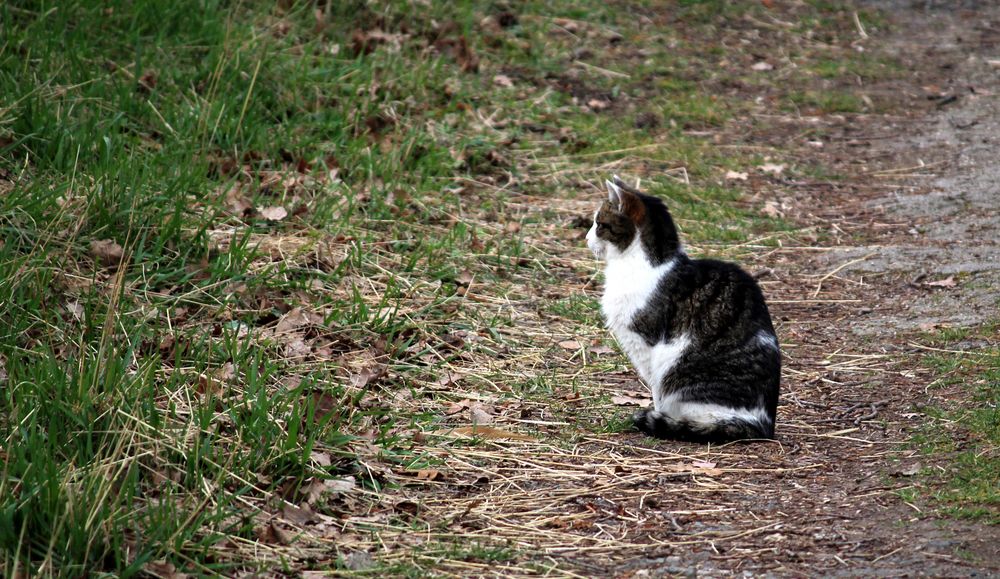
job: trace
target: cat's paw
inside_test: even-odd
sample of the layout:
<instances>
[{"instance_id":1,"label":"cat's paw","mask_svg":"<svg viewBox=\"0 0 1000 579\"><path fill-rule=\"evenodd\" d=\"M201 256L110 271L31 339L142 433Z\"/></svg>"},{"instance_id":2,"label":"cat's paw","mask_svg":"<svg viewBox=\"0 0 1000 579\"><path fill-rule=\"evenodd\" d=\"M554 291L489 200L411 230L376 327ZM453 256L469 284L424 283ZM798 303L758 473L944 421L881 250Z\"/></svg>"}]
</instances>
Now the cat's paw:
<instances>
[{"instance_id":1,"label":"cat's paw","mask_svg":"<svg viewBox=\"0 0 1000 579\"><path fill-rule=\"evenodd\" d=\"M632 421L637 430L647 434L651 434L657 413L652 407L638 410L632 415Z\"/></svg>"}]
</instances>

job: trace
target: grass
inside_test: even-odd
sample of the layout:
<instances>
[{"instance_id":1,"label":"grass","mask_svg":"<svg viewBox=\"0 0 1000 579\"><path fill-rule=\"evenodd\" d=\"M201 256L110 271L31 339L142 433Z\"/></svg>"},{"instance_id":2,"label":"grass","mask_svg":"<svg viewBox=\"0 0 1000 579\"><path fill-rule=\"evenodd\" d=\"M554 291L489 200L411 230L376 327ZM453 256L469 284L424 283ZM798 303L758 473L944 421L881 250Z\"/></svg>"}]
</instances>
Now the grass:
<instances>
[{"instance_id":1,"label":"grass","mask_svg":"<svg viewBox=\"0 0 1000 579\"><path fill-rule=\"evenodd\" d=\"M995 336L996 324L988 324L976 331L966 328L943 330L929 340L940 350L924 357L923 362L935 375L934 388L941 402L923 409L928 421L912 436L912 442L925 456L946 458L943 469L929 468L923 470L925 497L932 499L942 513L949 516L982 520L991 524L1000 523L1000 404L1000 349L995 343L971 350L957 350L956 345L968 339Z\"/></svg>"},{"instance_id":2,"label":"grass","mask_svg":"<svg viewBox=\"0 0 1000 579\"><path fill-rule=\"evenodd\" d=\"M602 337L594 296L582 292L594 272L572 219L588 216L599 193L591 186L612 171L637 178L668 201L690 245L706 253L787 227L762 216L719 178L727 169L751 166L755 157L718 149L707 135L748 110L741 97L714 93L713 62L743 55L699 39L725 23L721 16L763 11L726 2L679 2L679 15L696 36L663 23L638 26L644 3L622 9L599 2L522 2L514 18L491 3L333 2L224 3L213 0L8 2L0 6L0 397L0 565L5 575L229 574L260 570L336 569L382 529L399 529L411 506L385 502L409 470L432 467L442 461L413 446L414 437L468 422L445 409L468 396L523 401L526 416L558 395L577 394L578 376L564 382L561 340ZM447 562L507 561L515 556L506 546L445 544L375 565L399 574L432 573ZM620 432L626 423L588 406L573 432ZM329 521L355 518L362 532L335 534ZM640 112L652 113L662 124L636 127ZM319 524L331 535L302 533ZM557 420L578 411L556 408ZM640 59L631 46L651 47ZM452 444L490 444L482 438Z\"/></svg>"}]
</instances>

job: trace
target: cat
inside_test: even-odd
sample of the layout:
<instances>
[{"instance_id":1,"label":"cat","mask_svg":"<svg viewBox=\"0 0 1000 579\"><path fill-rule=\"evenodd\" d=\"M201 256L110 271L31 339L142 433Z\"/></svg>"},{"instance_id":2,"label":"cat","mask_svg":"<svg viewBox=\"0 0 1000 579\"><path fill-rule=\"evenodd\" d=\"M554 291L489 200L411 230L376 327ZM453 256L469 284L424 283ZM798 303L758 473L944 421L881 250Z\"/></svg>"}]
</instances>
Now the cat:
<instances>
[{"instance_id":1,"label":"cat","mask_svg":"<svg viewBox=\"0 0 1000 579\"><path fill-rule=\"evenodd\" d=\"M607 324L638 373L652 391L653 405L632 415L633 424L642 432L653 437L696 442L724 442L743 439L773 439L780 380L781 353L762 291L754 278L735 264L709 259L691 259L684 251L668 209L660 199L642 193L616 177L606 182L608 197L596 212L586 239L589 247L596 257L605 261L605 285L601 306Z\"/></svg>"}]
</instances>

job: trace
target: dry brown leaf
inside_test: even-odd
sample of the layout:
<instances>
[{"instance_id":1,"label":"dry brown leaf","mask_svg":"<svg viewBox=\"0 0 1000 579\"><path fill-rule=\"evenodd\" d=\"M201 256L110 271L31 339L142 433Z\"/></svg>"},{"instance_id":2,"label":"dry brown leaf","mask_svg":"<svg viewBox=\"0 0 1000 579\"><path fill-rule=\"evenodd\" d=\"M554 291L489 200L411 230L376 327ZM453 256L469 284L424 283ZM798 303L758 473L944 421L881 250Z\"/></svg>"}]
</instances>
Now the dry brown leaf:
<instances>
[{"instance_id":1,"label":"dry brown leaf","mask_svg":"<svg viewBox=\"0 0 1000 579\"><path fill-rule=\"evenodd\" d=\"M407 471L407 474L415 477L420 480L433 481L443 480L446 475L435 469L421 469L414 471Z\"/></svg>"},{"instance_id":2,"label":"dry brown leaf","mask_svg":"<svg viewBox=\"0 0 1000 579\"><path fill-rule=\"evenodd\" d=\"M258 212L261 217L270 221L279 221L284 219L288 216L288 212L284 207L278 206L272 206L270 207L258 208Z\"/></svg>"},{"instance_id":3,"label":"dry brown leaf","mask_svg":"<svg viewBox=\"0 0 1000 579\"><path fill-rule=\"evenodd\" d=\"M74 300L66 303L66 310L72 315L74 319L78 320L82 320L84 316L84 308L78 301Z\"/></svg>"},{"instance_id":4,"label":"dry brown leaf","mask_svg":"<svg viewBox=\"0 0 1000 579\"><path fill-rule=\"evenodd\" d=\"M949 276L941 280L933 281L931 282L927 282L923 285L930 287L953 288L957 286L957 283L954 276Z\"/></svg>"},{"instance_id":5,"label":"dry brown leaf","mask_svg":"<svg viewBox=\"0 0 1000 579\"><path fill-rule=\"evenodd\" d=\"M311 347L306 343L301 335L295 334L283 336L288 341L285 343L284 354L286 358L295 359L303 358L307 356L311 353Z\"/></svg>"},{"instance_id":6,"label":"dry brown leaf","mask_svg":"<svg viewBox=\"0 0 1000 579\"><path fill-rule=\"evenodd\" d=\"M198 377L198 384L195 391L201 396L217 396L222 393L223 389L222 383L210 376L201 373Z\"/></svg>"},{"instance_id":7,"label":"dry brown leaf","mask_svg":"<svg viewBox=\"0 0 1000 579\"><path fill-rule=\"evenodd\" d=\"M578 350L582 347L581 343L575 340L565 340L567 341L562 341L557 344L564 349L571 350Z\"/></svg>"},{"instance_id":8,"label":"dry brown leaf","mask_svg":"<svg viewBox=\"0 0 1000 579\"><path fill-rule=\"evenodd\" d=\"M492 423L494 417L479 404L476 404L469 408L470 422L475 425L484 425Z\"/></svg>"},{"instance_id":9,"label":"dry brown leaf","mask_svg":"<svg viewBox=\"0 0 1000 579\"><path fill-rule=\"evenodd\" d=\"M312 510L308 503L303 503L300 507L292 504L285 504L282 510L282 518L290 523L297 525L305 525L316 520L315 514Z\"/></svg>"},{"instance_id":10,"label":"dry brown leaf","mask_svg":"<svg viewBox=\"0 0 1000 579\"><path fill-rule=\"evenodd\" d=\"M715 468L716 463L704 461L693 461L690 466L694 474L701 474L709 476L718 476L723 474L722 470Z\"/></svg>"},{"instance_id":11,"label":"dry brown leaf","mask_svg":"<svg viewBox=\"0 0 1000 579\"><path fill-rule=\"evenodd\" d=\"M116 266L120 263L124 256L124 251L121 245L114 241L109 239L95 240L90 242L90 248L92 256L96 258L102 265L109 266Z\"/></svg>"},{"instance_id":12,"label":"dry brown leaf","mask_svg":"<svg viewBox=\"0 0 1000 579\"><path fill-rule=\"evenodd\" d=\"M769 71L774 69L774 66L766 61L759 61L751 66L751 69L755 71Z\"/></svg>"},{"instance_id":13,"label":"dry brown leaf","mask_svg":"<svg viewBox=\"0 0 1000 579\"><path fill-rule=\"evenodd\" d=\"M757 167L761 172L771 174L776 176L780 176L785 170L786 166L782 164L765 163Z\"/></svg>"},{"instance_id":14,"label":"dry brown leaf","mask_svg":"<svg viewBox=\"0 0 1000 579\"><path fill-rule=\"evenodd\" d=\"M351 375L351 384L356 388L364 388L370 384L377 382L387 375L387 366L379 364L367 367L363 369L357 374Z\"/></svg>"},{"instance_id":15,"label":"dry brown leaf","mask_svg":"<svg viewBox=\"0 0 1000 579\"><path fill-rule=\"evenodd\" d=\"M465 36L461 35L457 37L447 38L441 38L434 43L434 47L440 52L454 58L463 72L470 73L478 72L479 68L479 61Z\"/></svg>"},{"instance_id":16,"label":"dry brown leaf","mask_svg":"<svg viewBox=\"0 0 1000 579\"><path fill-rule=\"evenodd\" d=\"M296 307L280 318L273 331L277 335L288 333L302 326L313 325L322 326L324 320L322 315L304 309L300 307Z\"/></svg>"},{"instance_id":17,"label":"dry brown leaf","mask_svg":"<svg viewBox=\"0 0 1000 579\"><path fill-rule=\"evenodd\" d=\"M446 415L452 415L457 414L464 411L465 409L470 408L475 404L475 401L468 399L463 399L463 400L450 404L448 408L445 412Z\"/></svg>"},{"instance_id":18,"label":"dry brown leaf","mask_svg":"<svg viewBox=\"0 0 1000 579\"><path fill-rule=\"evenodd\" d=\"M177 571L176 567L171 563L163 560L148 561L143 567L142 571L149 575L163 579L183 579L187 577L187 574Z\"/></svg>"},{"instance_id":19,"label":"dry brown leaf","mask_svg":"<svg viewBox=\"0 0 1000 579\"><path fill-rule=\"evenodd\" d=\"M227 191L225 195L225 204L231 213L237 216L244 216L253 208L253 204L243 195L242 189L239 183L234 183Z\"/></svg>"},{"instance_id":20,"label":"dry brown leaf","mask_svg":"<svg viewBox=\"0 0 1000 579\"><path fill-rule=\"evenodd\" d=\"M767 201L764 206L761 210L761 213L770 217L783 217L783 213L780 209L778 203L774 201Z\"/></svg>"},{"instance_id":21,"label":"dry brown leaf","mask_svg":"<svg viewBox=\"0 0 1000 579\"><path fill-rule=\"evenodd\" d=\"M746 172L731 171L727 171L724 177L727 180L737 180L744 181L748 180L749 174Z\"/></svg>"},{"instance_id":22,"label":"dry brown leaf","mask_svg":"<svg viewBox=\"0 0 1000 579\"><path fill-rule=\"evenodd\" d=\"M148 93L156 88L158 80L157 72L151 69L145 71L138 80L140 92Z\"/></svg>"},{"instance_id":23,"label":"dry brown leaf","mask_svg":"<svg viewBox=\"0 0 1000 579\"><path fill-rule=\"evenodd\" d=\"M345 567L352 571L363 571L372 567L376 564L371 554L364 551L356 551L349 553L343 557Z\"/></svg>"},{"instance_id":24,"label":"dry brown leaf","mask_svg":"<svg viewBox=\"0 0 1000 579\"><path fill-rule=\"evenodd\" d=\"M591 99L587 101L587 106L592 110L596 112L602 111L610 107L610 102L606 100L598 99Z\"/></svg>"},{"instance_id":25,"label":"dry brown leaf","mask_svg":"<svg viewBox=\"0 0 1000 579\"><path fill-rule=\"evenodd\" d=\"M458 384L458 380L461 379L459 375L450 372L446 372L436 383L436 387L443 388L447 388Z\"/></svg>"},{"instance_id":26,"label":"dry brown leaf","mask_svg":"<svg viewBox=\"0 0 1000 579\"><path fill-rule=\"evenodd\" d=\"M308 504L314 503L318 500L327 495L335 495L348 492L354 489L356 485L356 481L352 476L338 479L327 479L323 480L317 479L313 479L310 484L305 487L304 492Z\"/></svg>"},{"instance_id":27,"label":"dry brown leaf","mask_svg":"<svg viewBox=\"0 0 1000 579\"><path fill-rule=\"evenodd\" d=\"M649 403L648 399L638 398L630 396L624 395L614 396L611 398L613 404L618 405L626 406L631 405L644 406Z\"/></svg>"},{"instance_id":28,"label":"dry brown leaf","mask_svg":"<svg viewBox=\"0 0 1000 579\"><path fill-rule=\"evenodd\" d=\"M493 83L498 86L503 87L512 87L513 83L511 79L507 75L498 74L493 77Z\"/></svg>"},{"instance_id":29,"label":"dry brown leaf","mask_svg":"<svg viewBox=\"0 0 1000 579\"><path fill-rule=\"evenodd\" d=\"M615 349L604 345L599 345L597 346L592 346L588 349L592 354L603 355L611 354L615 353Z\"/></svg>"},{"instance_id":30,"label":"dry brown leaf","mask_svg":"<svg viewBox=\"0 0 1000 579\"><path fill-rule=\"evenodd\" d=\"M270 541L262 539L260 540L267 542L285 545L290 545L295 541L296 533L286 530L272 521L267 528L267 532L265 536L269 537Z\"/></svg>"}]
</instances>

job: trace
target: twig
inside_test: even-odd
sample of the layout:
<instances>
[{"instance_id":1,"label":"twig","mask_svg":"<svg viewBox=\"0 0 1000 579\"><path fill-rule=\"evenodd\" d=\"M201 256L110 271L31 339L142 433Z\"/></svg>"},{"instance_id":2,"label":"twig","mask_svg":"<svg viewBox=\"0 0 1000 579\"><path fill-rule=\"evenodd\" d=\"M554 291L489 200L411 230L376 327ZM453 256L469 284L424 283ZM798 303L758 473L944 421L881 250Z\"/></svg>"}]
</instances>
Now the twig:
<instances>
[{"instance_id":1,"label":"twig","mask_svg":"<svg viewBox=\"0 0 1000 579\"><path fill-rule=\"evenodd\" d=\"M609 77L618 78L630 78L629 74L624 73L607 69L594 65L578 60L574 60L574 64L581 66L585 68Z\"/></svg>"},{"instance_id":2,"label":"twig","mask_svg":"<svg viewBox=\"0 0 1000 579\"><path fill-rule=\"evenodd\" d=\"M912 342L908 342L909 345L916 348L924 350L948 353L956 354L969 355L984 355L980 352L969 351L951 350L947 349L937 348L926 346Z\"/></svg>"},{"instance_id":3,"label":"twig","mask_svg":"<svg viewBox=\"0 0 1000 579\"><path fill-rule=\"evenodd\" d=\"M857 10L853 14L853 19L859 35L863 39L867 39L868 35L865 30L861 22Z\"/></svg>"},{"instance_id":4,"label":"twig","mask_svg":"<svg viewBox=\"0 0 1000 579\"><path fill-rule=\"evenodd\" d=\"M812 297L818 296L822 286L823 282L842 270L854 264L862 262L877 254L879 252L872 252L862 257L845 263L844 263L829 272L820 278Z\"/></svg>"}]
</instances>

